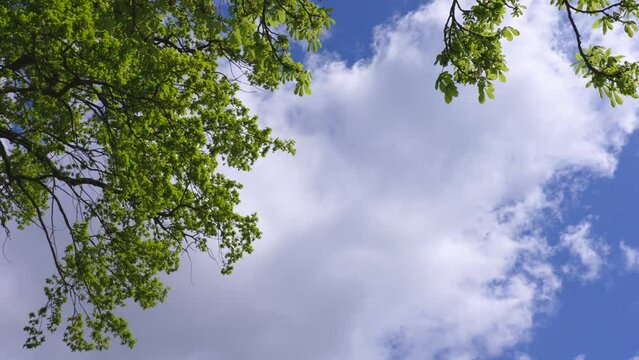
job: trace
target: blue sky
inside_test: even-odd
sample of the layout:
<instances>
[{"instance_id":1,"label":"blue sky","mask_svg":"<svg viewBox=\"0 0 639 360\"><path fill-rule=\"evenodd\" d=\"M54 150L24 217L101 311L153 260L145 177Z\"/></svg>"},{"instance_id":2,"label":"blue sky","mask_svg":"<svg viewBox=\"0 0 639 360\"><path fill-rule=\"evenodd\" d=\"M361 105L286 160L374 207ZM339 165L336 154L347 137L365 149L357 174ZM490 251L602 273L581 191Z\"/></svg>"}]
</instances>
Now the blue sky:
<instances>
[{"instance_id":1,"label":"blue sky","mask_svg":"<svg viewBox=\"0 0 639 360\"><path fill-rule=\"evenodd\" d=\"M394 18L403 15L410 11L417 9L425 1L414 0L373 1L365 3L358 0L351 0L339 1L329 0L321 2L326 6L333 9L332 15L336 21L336 25L332 28L331 35L324 43L325 50L338 52L345 60L351 62L370 57L372 53L373 27L390 22Z\"/></svg>"},{"instance_id":2,"label":"blue sky","mask_svg":"<svg viewBox=\"0 0 639 360\"><path fill-rule=\"evenodd\" d=\"M639 136L635 134L629 138L620 156L618 167L613 178L600 179L592 182L588 187L573 203L566 206L564 216L567 223L575 222L586 216L592 216L593 235L604 239L611 247L610 262L599 280L593 283L566 282L558 297L557 312L542 321L533 333L532 343L521 347L539 359L550 359L569 358L576 353L585 354L587 359L625 359L632 355L639 354L639 340L636 335L639 330L639 274L624 272L624 259L618 246L620 241L637 246L638 242L639 224L637 217L639 191L637 185L639 178ZM552 237L553 230L549 230Z\"/></svg>"},{"instance_id":3,"label":"blue sky","mask_svg":"<svg viewBox=\"0 0 639 360\"><path fill-rule=\"evenodd\" d=\"M613 177L587 179L587 187L561 206L561 219L550 218L543 230L551 241L557 241L565 224L575 224L589 217L592 224L592 236L604 239L611 247L610 261L600 279L593 283L584 283L577 281L566 281L558 294L554 312L540 316L532 331L530 340L512 348L496 358L505 360L516 358L524 353L535 359L572 359L582 353L588 359L628 359L639 352L639 274L624 272L624 258L617 245L622 241L635 246L639 245L639 148L639 135L635 134L628 139L619 156L619 163ZM351 63L371 54L372 27L391 21L396 16L413 10L426 2L413 0L374 2L367 3L366 11L362 11L362 2L355 0L324 2L335 9L335 16L338 20L332 35L325 43L325 50L335 52ZM351 21L339 21L341 17Z\"/></svg>"},{"instance_id":4,"label":"blue sky","mask_svg":"<svg viewBox=\"0 0 639 360\"><path fill-rule=\"evenodd\" d=\"M497 85L496 100L479 106L474 89L464 89L452 105L444 105L443 96L434 90L434 56L441 48L441 28L449 2L332 0L323 3L333 8L337 23L325 41L324 51L305 60L314 74L313 96L299 98L286 86L275 94L247 93L244 100L277 135L297 140L297 156L278 154L262 160L251 173L232 174L245 185L242 208L247 212L258 211L264 237L230 277L221 277L209 258L196 256L177 273L166 279L172 290L166 303L145 312L131 306L124 311L139 342L133 351L116 345L106 353L69 354L55 334L42 349L27 352L20 348L26 313L40 305L42 280L51 272L46 252L29 229L25 241L11 240L5 247L8 260L0 262L0 359L191 359L249 360L253 359L452 360L488 359L507 360L629 360L639 353L639 226L635 220L639 204L639 135L632 135L637 124L637 102L611 109L576 77L564 52L567 40L556 30L562 21L546 1L530 1L527 13L517 24L522 37L506 46L510 69L508 83ZM612 34L611 40L636 55L639 49Z\"/></svg>"}]
</instances>

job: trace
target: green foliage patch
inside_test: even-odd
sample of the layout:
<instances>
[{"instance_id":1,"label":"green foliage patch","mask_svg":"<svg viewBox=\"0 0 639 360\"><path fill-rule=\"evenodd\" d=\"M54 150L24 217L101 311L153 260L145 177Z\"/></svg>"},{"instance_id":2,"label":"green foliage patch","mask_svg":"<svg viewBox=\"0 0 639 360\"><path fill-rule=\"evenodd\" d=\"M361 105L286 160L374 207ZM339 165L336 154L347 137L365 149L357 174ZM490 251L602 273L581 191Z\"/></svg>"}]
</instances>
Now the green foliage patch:
<instances>
[{"instance_id":1,"label":"green foliage patch","mask_svg":"<svg viewBox=\"0 0 639 360\"><path fill-rule=\"evenodd\" d=\"M444 50L437 56L435 64L441 65L443 69L434 86L443 93L446 102L450 103L458 94L457 85L475 85L478 89L478 99L481 104L488 98L494 98L494 80L506 81L505 73L508 69L501 44L503 39L510 41L519 35L519 31L513 27L501 25L507 13L514 17L522 16L525 8L519 0L478 0L469 8L463 8L458 0L453 0L444 30ZM578 51L574 67L576 73L588 79L587 86L592 86L598 90L601 97L607 97L613 107L623 102L623 95L638 99L637 89L639 85L639 61L625 61L623 55L614 55L611 49L598 45L585 46L582 42L581 31L577 25L575 15L592 17L592 29L601 28L604 35L617 26L622 26L626 34L631 38L638 29L639 3L635 0L623 0L612 3L607 0L551 0L550 4L564 13L574 34Z\"/></svg>"},{"instance_id":2,"label":"green foliage patch","mask_svg":"<svg viewBox=\"0 0 639 360\"><path fill-rule=\"evenodd\" d=\"M147 309L164 300L168 290L157 276L178 270L181 254L188 251L215 252L223 273L228 274L243 255L252 251L254 241L260 237L256 215L241 215L237 210L241 185L219 172L222 166L248 171L257 159L272 151L294 152L293 142L273 137L270 129L262 127L237 96L241 82L272 91L285 82L295 82L295 94L309 94L311 75L289 53L291 39L306 42L309 52L319 49L321 34L333 24L329 10L307 0L154 0L6 0L0 8L0 223L8 230L7 224L14 220L22 228L33 225L40 227L53 257L56 273L46 280L47 304L29 315L27 349L41 345L45 339L44 331L54 331L64 325L64 340L72 350L107 349L112 336L131 348L135 342L126 321L115 313L130 300ZM66 247L59 249L48 213L60 219L70 241ZM229 64L235 71L224 71Z\"/></svg>"}]
</instances>

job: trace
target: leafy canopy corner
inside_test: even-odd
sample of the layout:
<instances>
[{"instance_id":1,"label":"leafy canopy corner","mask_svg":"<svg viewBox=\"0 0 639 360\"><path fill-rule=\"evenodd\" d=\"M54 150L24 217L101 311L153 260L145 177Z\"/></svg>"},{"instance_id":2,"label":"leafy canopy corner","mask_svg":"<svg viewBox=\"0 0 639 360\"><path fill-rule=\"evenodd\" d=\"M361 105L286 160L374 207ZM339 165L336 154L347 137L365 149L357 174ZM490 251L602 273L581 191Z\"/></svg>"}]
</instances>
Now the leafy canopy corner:
<instances>
[{"instance_id":1,"label":"leafy canopy corner","mask_svg":"<svg viewBox=\"0 0 639 360\"><path fill-rule=\"evenodd\" d=\"M240 257L253 251L253 242L261 236L256 214L244 215L237 212L240 184L221 173L222 166L248 171L257 159L273 151L294 152L293 141L273 137L271 129L262 127L237 96L241 82L272 91L285 82L295 82L295 94L310 94L311 74L290 55L290 40L306 42L308 51L318 51L322 34L334 23L329 10L308 0L6 0L0 8L0 210L0 224L8 233L11 222L23 229L33 225L39 227L52 257L55 273L45 281L46 305L28 315L26 348L35 348L45 341L44 331L53 332L64 326L63 340L73 350L107 349L113 336L124 345L131 347L136 343L125 319L116 312L131 301L146 309L164 300L168 292L158 276L178 270L182 254L197 251L208 253L220 263L222 273L229 274Z\"/></svg>"},{"instance_id":2,"label":"leafy canopy corner","mask_svg":"<svg viewBox=\"0 0 639 360\"><path fill-rule=\"evenodd\" d=\"M503 39L510 41L519 35L519 31L511 26L501 26L507 12L513 17L520 17L526 8L519 0L477 0L475 5L464 9L458 0L453 0L444 29L444 48L437 57L435 63L443 68L436 81L435 87L443 93L446 103L450 103L459 94L457 85L477 85L479 103L485 103L486 97L494 99L494 80L505 82L508 69L501 44ZM639 3L635 0L623 0L613 3L607 0L551 0L550 4L564 13L575 37L577 50L576 61L573 65L575 72L588 80L586 86L597 89L601 97L607 97L613 107L623 103L623 95L638 99L637 90L639 86L639 62L625 61L623 55L613 55L612 49L597 45L585 46L582 42L582 35L574 17L578 15L592 17L592 29L601 28L604 35L616 26L621 26L630 39L638 29Z\"/></svg>"}]
</instances>

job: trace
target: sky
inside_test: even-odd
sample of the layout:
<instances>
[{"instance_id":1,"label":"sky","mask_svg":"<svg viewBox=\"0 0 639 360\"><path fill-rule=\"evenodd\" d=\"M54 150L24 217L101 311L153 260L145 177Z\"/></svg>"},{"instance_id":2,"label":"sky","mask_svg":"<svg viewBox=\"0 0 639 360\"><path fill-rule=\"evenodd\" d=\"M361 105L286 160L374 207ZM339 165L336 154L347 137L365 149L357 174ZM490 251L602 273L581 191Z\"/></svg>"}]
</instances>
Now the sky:
<instances>
[{"instance_id":1,"label":"sky","mask_svg":"<svg viewBox=\"0 0 639 360\"><path fill-rule=\"evenodd\" d=\"M276 93L250 92L243 99L278 136L296 139L298 155L275 154L258 162L252 172L231 174L244 184L242 211L259 213L263 238L230 276L222 276L207 257L195 256L165 281L173 288L166 302L146 312L132 305L123 311L139 341L133 351L114 343L108 352L69 354L57 334L35 352L21 349L26 314L42 304L42 281L53 270L42 242L30 228L4 244L5 258L0 259L0 360L61 359L202 359L239 360L264 359L443 360L498 359L634 360L639 351L639 223L635 219L639 209L639 137L637 133L637 102L612 109L579 79L570 68L571 38L567 38L560 15L544 1L529 0L526 14L515 23L522 35L505 47L510 69L507 83L497 85L495 100L478 105L474 89L462 89L460 97L448 106L433 85L439 69L432 65L442 45L441 32L449 3L445 1L390 0L386 1L330 0L337 23L325 39L323 51L304 60L314 74L313 95L299 99L288 85ZM628 54L639 54L639 46L613 33L608 41Z\"/></svg>"}]
</instances>

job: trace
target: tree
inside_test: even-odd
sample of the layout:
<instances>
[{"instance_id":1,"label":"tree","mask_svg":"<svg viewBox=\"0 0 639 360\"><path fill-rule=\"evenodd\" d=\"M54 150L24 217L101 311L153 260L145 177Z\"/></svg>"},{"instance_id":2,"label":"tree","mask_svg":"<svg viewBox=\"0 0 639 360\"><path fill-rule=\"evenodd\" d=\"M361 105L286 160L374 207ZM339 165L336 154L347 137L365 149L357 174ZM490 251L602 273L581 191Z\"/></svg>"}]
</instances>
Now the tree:
<instances>
[{"instance_id":1,"label":"tree","mask_svg":"<svg viewBox=\"0 0 639 360\"><path fill-rule=\"evenodd\" d=\"M477 0L475 5L465 9L458 0L453 0L444 30L444 50L437 56L435 64L441 65L443 69L436 81L436 88L443 92L446 102L450 103L458 94L457 84L477 86L479 102L483 103L487 97L494 98L494 80L507 81L504 73L508 70L501 45L503 38L509 41L519 34L518 30L510 26L501 26L507 12L514 17L522 16L525 8L518 0ZM576 19L578 15L591 17L593 29L601 28L604 35L616 26L621 26L627 35L631 38L638 29L639 3L635 0L620 0L612 4L607 0L550 0L550 4L565 13L567 22L576 39L576 61L573 65L576 72L589 80L586 86L592 86L598 90L601 97L607 96L612 106L623 103L622 95L638 98L637 89L639 85L639 61L625 61L623 55L613 55L612 49L599 45L586 46L583 42L581 32Z\"/></svg>"},{"instance_id":2,"label":"tree","mask_svg":"<svg viewBox=\"0 0 639 360\"><path fill-rule=\"evenodd\" d=\"M310 74L290 55L290 40L306 42L308 52L320 48L320 35L333 23L328 10L308 0L6 0L0 8L0 223L8 233L12 221L22 229L33 224L41 228L55 265L55 273L45 281L46 304L28 317L26 348L38 347L45 340L44 329L53 332L64 324L64 340L72 350L107 349L112 336L131 348L135 342L125 319L115 313L130 300L148 309L164 299L168 290L157 276L178 270L181 254L190 251L215 252L223 273L230 273L235 262L252 250L252 243L260 237L256 215L241 215L236 209L241 185L222 174L223 167L248 171L257 159L272 151L294 152L293 142L273 137L269 128L262 128L237 96L242 81L271 91L284 82L294 81L297 95L310 94ZM61 225L67 238L56 238L54 222Z\"/></svg>"}]
</instances>

